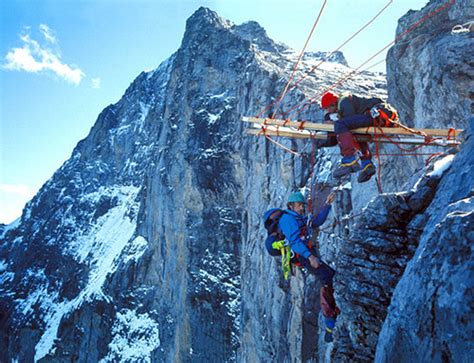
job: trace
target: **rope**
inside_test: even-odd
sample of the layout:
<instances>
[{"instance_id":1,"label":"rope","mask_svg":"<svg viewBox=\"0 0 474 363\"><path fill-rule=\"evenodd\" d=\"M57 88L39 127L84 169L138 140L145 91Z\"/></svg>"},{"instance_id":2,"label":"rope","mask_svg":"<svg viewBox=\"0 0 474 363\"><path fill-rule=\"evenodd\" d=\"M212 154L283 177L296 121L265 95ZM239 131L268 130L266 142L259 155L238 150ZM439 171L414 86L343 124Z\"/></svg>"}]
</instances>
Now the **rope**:
<instances>
[{"instance_id":1,"label":"rope","mask_svg":"<svg viewBox=\"0 0 474 363\"><path fill-rule=\"evenodd\" d=\"M375 144L376 152L376 156L378 163L378 173L377 177L379 192L383 192L382 188L381 173L382 165L380 157L381 155L379 150L380 146L380 141L382 137L386 139L391 143L395 145L398 149L413 154L393 154L396 155L401 155L405 156L410 155L423 155L420 153L413 153L423 147L430 145L441 138L436 138L432 137L421 131L413 129L396 121L388 119L388 121L397 127L403 128L413 134L425 137L424 143L409 149L402 147L400 143L396 142L393 138L384 133L383 129L379 126L376 119L374 117L374 123L373 127L374 131L373 139ZM448 132L448 140L452 137L456 138L456 131L454 128L450 128ZM441 153L436 153L434 154L429 154L430 156L425 163L428 163L435 156ZM380 131L379 135L376 131Z\"/></svg>"},{"instance_id":2,"label":"rope","mask_svg":"<svg viewBox=\"0 0 474 363\"><path fill-rule=\"evenodd\" d=\"M441 6L429 13L410 27L381 49L352 71L345 76L341 78L335 83L325 90L325 92L329 91L334 89L345 81L350 78L361 68L385 50L389 47L394 44L417 28L421 24L441 11L452 5L456 0L451 0L443 6ZM303 105L303 108L298 112L301 112L311 105L311 104L317 102L324 91L308 101L306 104L300 103L295 106L286 112L281 115L285 116L294 111Z\"/></svg>"},{"instance_id":3,"label":"rope","mask_svg":"<svg viewBox=\"0 0 474 363\"><path fill-rule=\"evenodd\" d=\"M379 17L388 7L394 0L390 0L380 11L365 24L346 40L328 55L324 58L328 59L353 39ZM287 91L288 92L292 90L297 87L299 83L300 83L306 78L315 70L319 68L325 61L323 60L316 65L312 67L309 71L305 72L305 75L295 82ZM269 104L259 113L258 117L260 117L276 102L274 101ZM371 68L378 64L378 63L370 67ZM290 81L286 84L289 85ZM275 111L274 115L277 112Z\"/></svg>"},{"instance_id":4,"label":"rope","mask_svg":"<svg viewBox=\"0 0 474 363\"><path fill-rule=\"evenodd\" d=\"M266 139L273 143L277 146L290 153L297 156L302 157L303 155L293 150L288 148L270 137L270 136L266 134L266 129L265 123L262 127L262 130L256 135L264 135Z\"/></svg>"},{"instance_id":5,"label":"rope","mask_svg":"<svg viewBox=\"0 0 474 363\"><path fill-rule=\"evenodd\" d=\"M312 214L313 210L313 181L312 181L314 169L315 161L315 151L316 149L315 144L313 140L311 140L312 147L311 156L311 164L309 177L310 183L310 197L308 201L308 209Z\"/></svg>"},{"instance_id":6,"label":"rope","mask_svg":"<svg viewBox=\"0 0 474 363\"><path fill-rule=\"evenodd\" d=\"M377 185L379 193L379 194L383 193L382 185L381 180L381 173L382 165L380 157L380 150L379 152L380 144L380 139L377 134L377 121L374 117L373 122L374 120L374 134L373 136L375 144L375 148L376 156L378 164L377 173Z\"/></svg>"},{"instance_id":7,"label":"rope","mask_svg":"<svg viewBox=\"0 0 474 363\"><path fill-rule=\"evenodd\" d=\"M393 1L394 0L390 0L377 14L364 25L345 41L328 55L324 58L326 59L330 59L330 57L338 51L344 46L372 23L377 18L384 12ZM321 60L318 64L314 66L302 77L296 82L292 85L292 88L296 87L299 83L305 79L311 73L315 70L321 65L325 62L325 60Z\"/></svg>"},{"instance_id":8,"label":"rope","mask_svg":"<svg viewBox=\"0 0 474 363\"><path fill-rule=\"evenodd\" d=\"M274 118L275 115L288 89L289 85L293 78L296 72L296 70L299 64L308 44L313 34L315 29L318 24L322 14L328 0L324 0L324 2L321 7L320 11L314 24L309 34L302 50L294 67L293 68L291 75L283 91L278 100L275 110L270 118Z\"/></svg>"}]
</instances>

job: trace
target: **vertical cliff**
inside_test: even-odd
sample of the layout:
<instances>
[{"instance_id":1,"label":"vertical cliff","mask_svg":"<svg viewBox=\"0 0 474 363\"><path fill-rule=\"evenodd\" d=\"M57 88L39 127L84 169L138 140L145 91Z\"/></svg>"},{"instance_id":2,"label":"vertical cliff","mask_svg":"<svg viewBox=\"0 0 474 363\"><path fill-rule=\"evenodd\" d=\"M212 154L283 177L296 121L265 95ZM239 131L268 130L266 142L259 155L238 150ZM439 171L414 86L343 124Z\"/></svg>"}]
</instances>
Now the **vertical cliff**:
<instances>
[{"instance_id":1,"label":"vertical cliff","mask_svg":"<svg viewBox=\"0 0 474 363\"><path fill-rule=\"evenodd\" d=\"M451 166L442 176L433 199L428 208L410 223L410 227L418 231L417 248L394 292L392 301L378 341L376 361L393 361L394 356L403 361L439 361L468 362L474 354L472 339L474 309L472 305L474 281L473 236L473 211L474 169L472 132L474 128L473 107L472 99L474 71L474 38L471 32L458 33L450 31L456 26L472 21L474 14L474 5L468 1L456 1L446 10L404 42L392 48L389 58L388 85L393 92L391 96L403 114L412 115L416 126L428 126L436 120L435 124L446 127L456 126L467 129L463 146L453 159ZM432 1L420 12L408 14L399 21L398 33L405 31L410 23L417 21L444 3L440 1Z\"/></svg>"},{"instance_id":2,"label":"vertical cliff","mask_svg":"<svg viewBox=\"0 0 474 363\"><path fill-rule=\"evenodd\" d=\"M2 227L0 248L2 292L1 339L0 360L37 361L231 361L250 358L253 350L241 334L256 340L256 348L260 355L270 357L270 350L262 349L259 330L271 328L263 317L252 313L254 309L262 310L276 301L269 294L259 301L249 286L270 284L279 272L267 270L272 263L263 253L258 226L265 203L273 204L307 178L308 163L289 159L263 140L245 136L241 116L254 115L261 111L283 87L297 55L292 50L268 38L262 28L254 22L236 25L201 7L188 21L181 48L154 71L141 73L117 104L108 106L99 116L89 135L77 145L68 161L60 168L26 207L18 223ZM288 109L348 71L341 53L334 60L302 82L281 107ZM294 320L292 331L271 331L272 339L283 334L292 342L291 348L281 350L278 357L297 356L301 351L298 320ZM375 75L356 76L352 84L357 92L357 82L375 94L384 94L383 79ZM324 55L308 53L302 66L302 71L310 68ZM320 117L318 106L311 106L302 117ZM249 249L253 249L250 256L261 260L261 264L248 263ZM286 292L275 285L271 289L279 298ZM301 300L299 290L294 291L295 304ZM281 314L294 309L287 303ZM264 189L272 181L277 187ZM284 318L274 318L278 325Z\"/></svg>"},{"instance_id":3,"label":"vertical cliff","mask_svg":"<svg viewBox=\"0 0 474 363\"><path fill-rule=\"evenodd\" d=\"M269 362L278 361L394 361L462 361L470 352L468 333L472 335L472 307L463 300L471 301L472 279L472 137L458 150L449 150L425 166L425 157L382 158L382 177L385 194L378 195L374 180L362 185L353 180L340 185L329 174L339 156L336 148L316 148L313 156L311 142L280 139L283 144L304 154L302 158L288 153L263 138L246 136L240 117L259 114L282 91L298 54L269 38L257 23L234 24L201 7L188 20L180 49L154 71L139 74L118 103L108 106L99 116L89 135L77 145L71 156L26 207L18 223L0 227L0 360L56 362L174 361L178 362L211 361ZM471 114L472 34L452 35L449 29L472 18L472 7L468 1L458 1L392 47L387 60L389 95L405 122L415 127L468 127ZM313 187L316 211L332 188L339 188L329 219L319 232L318 243L323 259L338 271L335 281L336 298L341 308L334 343L326 344L320 336L318 282L299 268L288 282L282 279L279 260L269 256L263 246L265 235L260 216L270 207L284 207L291 190ZM285 97L280 109L287 110L323 91L351 70L340 52L312 73ZM387 98L384 76L366 72L354 76L340 87L339 91ZM400 20L398 35L443 3L433 0L422 11L409 13ZM297 76L301 76L327 54L306 53ZM298 116L307 120L320 121L323 113L314 103ZM382 153L392 153L396 146L383 146Z\"/></svg>"}]
</instances>

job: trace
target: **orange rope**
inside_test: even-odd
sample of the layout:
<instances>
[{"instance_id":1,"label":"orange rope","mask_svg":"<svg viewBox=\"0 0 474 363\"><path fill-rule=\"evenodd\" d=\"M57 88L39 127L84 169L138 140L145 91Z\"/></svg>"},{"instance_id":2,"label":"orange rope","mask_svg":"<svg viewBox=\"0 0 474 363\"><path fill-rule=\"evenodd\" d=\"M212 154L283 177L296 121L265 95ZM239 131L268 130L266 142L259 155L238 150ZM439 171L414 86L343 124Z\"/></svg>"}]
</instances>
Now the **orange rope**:
<instances>
[{"instance_id":1,"label":"orange rope","mask_svg":"<svg viewBox=\"0 0 474 363\"><path fill-rule=\"evenodd\" d=\"M266 126L262 126L262 130L256 135L260 135L263 134L267 140L268 140L284 150L292 154L297 156L302 157L302 154L299 153L293 150L286 147L280 143L279 143L275 140L273 140L270 136L266 134L266 130L267 130Z\"/></svg>"},{"instance_id":2,"label":"orange rope","mask_svg":"<svg viewBox=\"0 0 474 363\"><path fill-rule=\"evenodd\" d=\"M341 78L335 83L324 91L329 91L334 89L345 81L350 78L361 68L381 53L386 49L414 30L428 19L432 17L441 11L452 5L456 0L451 0L443 6L441 6L429 13L406 30L395 38L395 39L382 48L367 60L360 65L346 76ZM298 104L289 110L281 114L284 116L297 109L303 105L303 108L298 112L301 112L309 106L309 105L318 101L320 97L324 92L322 92L305 103L307 104L302 103Z\"/></svg>"},{"instance_id":3,"label":"orange rope","mask_svg":"<svg viewBox=\"0 0 474 363\"><path fill-rule=\"evenodd\" d=\"M324 0L324 2L322 6L315 22L306 41L302 50L294 67L291 75L283 91L278 100L275 110L270 118L274 118L275 115L288 89L289 85L293 78L296 72L296 70L299 64L307 46L317 25L318 24L322 14L328 0Z\"/></svg>"},{"instance_id":4,"label":"orange rope","mask_svg":"<svg viewBox=\"0 0 474 363\"><path fill-rule=\"evenodd\" d=\"M326 59L329 59L332 55L343 47L356 36L371 24L377 18L384 12L393 1L394 0L390 0L377 14L364 25L345 41L328 55L327 54ZM324 60L323 60L309 70L309 71L305 72L305 75L295 82L287 91L287 92L292 90L297 87L299 83L309 76L314 70L318 69L320 65L324 63ZM271 106L275 104L275 100L269 104L260 112L258 117L261 117ZM370 67L371 68L380 63L375 64ZM288 81L287 85L290 83Z\"/></svg>"},{"instance_id":5,"label":"orange rope","mask_svg":"<svg viewBox=\"0 0 474 363\"><path fill-rule=\"evenodd\" d=\"M326 59L328 59L334 54L338 51L344 46L372 23L378 17L384 12L393 1L394 0L390 0L377 14L358 30L338 47L334 50L328 55L327 54ZM322 60L316 65L311 68L305 75L292 85L292 88L296 87L299 83L309 76L309 74L318 68L320 68L318 67L326 61Z\"/></svg>"}]
</instances>

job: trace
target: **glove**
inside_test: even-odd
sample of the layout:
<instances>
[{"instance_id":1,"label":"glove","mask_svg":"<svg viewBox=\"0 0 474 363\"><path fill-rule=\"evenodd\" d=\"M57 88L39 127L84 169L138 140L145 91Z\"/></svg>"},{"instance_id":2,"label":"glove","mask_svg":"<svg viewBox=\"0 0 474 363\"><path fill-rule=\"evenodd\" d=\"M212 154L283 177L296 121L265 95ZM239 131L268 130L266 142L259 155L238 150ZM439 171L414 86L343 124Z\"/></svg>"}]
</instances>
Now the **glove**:
<instances>
[{"instance_id":1,"label":"glove","mask_svg":"<svg viewBox=\"0 0 474 363\"><path fill-rule=\"evenodd\" d=\"M339 117L337 113L333 113L329 114L329 119L332 121L338 121L339 119Z\"/></svg>"}]
</instances>

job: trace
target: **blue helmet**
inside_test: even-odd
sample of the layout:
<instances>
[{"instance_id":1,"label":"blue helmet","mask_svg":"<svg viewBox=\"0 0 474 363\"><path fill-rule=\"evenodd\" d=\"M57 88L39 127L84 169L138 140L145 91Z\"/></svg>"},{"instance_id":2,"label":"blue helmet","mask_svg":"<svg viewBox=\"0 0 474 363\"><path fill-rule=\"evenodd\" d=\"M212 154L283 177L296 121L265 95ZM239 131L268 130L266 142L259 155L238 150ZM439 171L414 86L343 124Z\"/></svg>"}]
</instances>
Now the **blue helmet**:
<instances>
[{"instance_id":1,"label":"blue helmet","mask_svg":"<svg viewBox=\"0 0 474 363\"><path fill-rule=\"evenodd\" d=\"M306 203L306 201L302 193L298 191L296 192L291 193L288 199L288 203L298 202L302 203Z\"/></svg>"}]
</instances>

